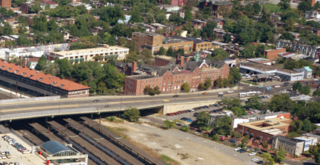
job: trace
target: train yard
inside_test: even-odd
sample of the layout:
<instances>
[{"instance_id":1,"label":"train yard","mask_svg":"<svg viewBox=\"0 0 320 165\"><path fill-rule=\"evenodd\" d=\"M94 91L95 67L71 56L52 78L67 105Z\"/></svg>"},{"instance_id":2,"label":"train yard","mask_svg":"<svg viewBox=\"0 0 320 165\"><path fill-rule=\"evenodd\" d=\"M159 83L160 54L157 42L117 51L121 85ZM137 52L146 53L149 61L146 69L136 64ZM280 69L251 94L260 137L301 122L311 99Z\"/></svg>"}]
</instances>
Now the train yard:
<instances>
[{"instance_id":1,"label":"train yard","mask_svg":"<svg viewBox=\"0 0 320 165\"><path fill-rule=\"evenodd\" d=\"M63 144L72 144L72 146L80 152L89 156L88 165L165 165L165 163L152 156L143 150L135 146L115 133L103 126L87 117L70 118L58 118L47 121L43 120L33 120L15 121L10 123L9 126L18 132L26 139L32 143L32 145L39 146L47 141L57 141Z\"/></svg>"}]
</instances>

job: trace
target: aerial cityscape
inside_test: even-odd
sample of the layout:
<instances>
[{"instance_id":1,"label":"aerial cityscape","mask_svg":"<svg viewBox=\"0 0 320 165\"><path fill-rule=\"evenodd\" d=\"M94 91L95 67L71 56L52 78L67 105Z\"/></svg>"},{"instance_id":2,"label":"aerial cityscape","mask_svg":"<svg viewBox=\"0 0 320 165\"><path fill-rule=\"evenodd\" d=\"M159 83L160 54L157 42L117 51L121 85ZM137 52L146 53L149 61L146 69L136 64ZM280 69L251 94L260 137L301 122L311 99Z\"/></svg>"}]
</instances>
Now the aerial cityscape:
<instances>
[{"instance_id":1,"label":"aerial cityscape","mask_svg":"<svg viewBox=\"0 0 320 165\"><path fill-rule=\"evenodd\" d=\"M320 0L122 0L0 0L0 165L259 165L320 165Z\"/></svg>"}]
</instances>

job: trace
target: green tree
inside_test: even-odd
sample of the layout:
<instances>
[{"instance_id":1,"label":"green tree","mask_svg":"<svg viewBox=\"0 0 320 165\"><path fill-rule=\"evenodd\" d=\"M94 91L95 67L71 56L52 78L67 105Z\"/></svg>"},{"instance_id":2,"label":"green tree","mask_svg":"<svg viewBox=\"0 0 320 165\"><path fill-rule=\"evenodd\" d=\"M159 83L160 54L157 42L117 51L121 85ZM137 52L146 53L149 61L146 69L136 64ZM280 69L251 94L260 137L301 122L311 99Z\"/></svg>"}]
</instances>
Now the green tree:
<instances>
[{"instance_id":1,"label":"green tree","mask_svg":"<svg viewBox=\"0 0 320 165\"><path fill-rule=\"evenodd\" d=\"M100 20L102 20L110 24L111 25L115 25L118 21L122 19L123 20L125 19L124 14L122 11L121 7L118 5L117 5L113 7L110 6L106 7L101 7L100 10L100 14L99 12L100 18Z\"/></svg>"},{"instance_id":2,"label":"green tree","mask_svg":"<svg viewBox=\"0 0 320 165\"><path fill-rule=\"evenodd\" d=\"M246 109L245 108L237 107L233 107L232 106L231 111L233 111L234 115L240 117L246 114Z\"/></svg>"},{"instance_id":3,"label":"green tree","mask_svg":"<svg viewBox=\"0 0 320 165\"><path fill-rule=\"evenodd\" d=\"M165 55L165 50L161 45L159 52L156 54L161 55Z\"/></svg>"},{"instance_id":4,"label":"green tree","mask_svg":"<svg viewBox=\"0 0 320 165\"><path fill-rule=\"evenodd\" d=\"M253 5L253 9L255 13L255 14L259 14L261 10L261 5L260 7L259 3L254 3Z\"/></svg>"},{"instance_id":5,"label":"green tree","mask_svg":"<svg viewBox=\"0 0 320 165\"><path fill-rule=\"evenodd\" d=\"M261 98L258 96L253 96L251 97L250 97L246 103L246 106L249 108L258 109L258 110L262 109L263 105Z\"/></svg>"},{"instance_id":6,"label":"green tree","mask_svg":"<svg viewBox=\"0 0 320 165\"><path fill-rule=\"evenodd\" d=\"M135 10L134 12L133 10L131 17L129 21L131 23L136 23L144 21L143 20L141 16L140 15L140 11L139 10Z\"/></svg>"},{"instance_id":7,"label":"green tree","mask_svg":"<svg viewBox=\"0 0 320 165\"><path fill-rule=\"evenodd\" d=\"M54 31L58 30L59 27L56 23L55 19L52 19L47 23L48 31L51 31L56 30Z\"/></svg>"},{"instance_id":8,"label":"green tree","mask_svg":"<svg viewBox=\"0 0 320 165\"><path fill-rule=\"evenodd\" d=\"M312 124L310 120L306 119L304 119L303 124L302 130L308 132L309 132L313 131L315 128L313 124Z\"/></svg>"},{"instance_id":9,"label":"green tree","mask_svg":"<svg viewBox=\"0 0 320 165\"><path fill-rule=\"evenodd\" d=\"M188 83L186 82L182 84L181 89L185 92L190 92L190 87Z\"/></svg>"},{"instance_id":10,"label":"green tree","mask_svg":"<svg viewBox=\"0 0 320 165\"><path fill-rule=\"evenodd\" d=\"M273 165L275 162L270 153L264 153L260 156L263 158L263 162L268 165Z\"/></svg>"},{"instance_id":11,"label":"green tree","mask_svg":"<svg viewBox=\"0 0 320 165\"><path fill-rule=\"evenodd\" d=\"M239 82L240 82L241 78L242 80L241 75L239 71L239 68L235 67L231 67L230 70L229 77L228 79L230 84L235 84Z\"/></svg>"},{"instance_id":12,"label":"green tree","mask_svg":"<svg viewBox=\"0 0 320 165\"><path fill-rule=\"evenodd\" d=\"M37 3L31 6L29 10L30 13L37 13L42 9L39 2L37 2Z\"/></svg>"},{"instance_id":13,"label":"green tree","mask_svg":"<svg viewBox=\"0 0 320 165\"><path fill-rule=\"evenodd\" d=\"M301 131L303 127L303 122L300 120L294 120L296 121L292 121L291 124L291 130L297 132L301 132Z\"/></svg>"},{"instance_id":14,"label":"green tree","mask_svg":"<svg viewBox=\"0 0 320 165\"><path fill-rule=\"evenodd\" d=\"M175 55L173 54L174 52L171 46L170 46L167 51L166 54L166 55L174 57L173 56Z\"/></svg>"},{"instance_id":15,"label":"green tree","mask_svg":"<svg viewBox=\"0 0 320 165\"><path fill-rule=\"evenodd\" d=\"M216 133L212 138L212 140L217 141L221 140L220 139L218 134Z\"/></svg>"},{"instance_id":16,"label":"green tree","mask_svg":"<svg viewBox=\"0 0 320 165\"><path fill-rule=\"evenodd\" d=\"M264 140L262 143L263 148L266 149L268 148L268 141Z\"/></svg>"},{"instance_id":17,"label":"green tree","mask_svg":"<svg viewBox=\"0 0 320 165\"><path fill-rule=\"evenodd\" d=\"M280 37L280 39L284 39L288 40L293 41L294 38L293 35L287 32L283 33ZM319 25L319 24L318 23L318 25Z\"/></svg>"},{"instance_id":18,"label":"green tree","mask_svg":"<svg viewBox=\"0 0 320 165\"><path fill-rule=\"evenodd\" d=\"M229 109L232 107L241 107L241 103L239 98L233 97L223 97L221 100L222 103Z\"/></svg>"},{"instance_id":19,"label":"green tree","mask_svg":"<svg viewBox=\"0 0 320 165\"><path fill-rule=\"evenodd\" d=\"M292 100L291 100L289 95L287 94L277 94L272 97L268 104L268 108L272 111L276 112L280 111L291 112L293 111L294 104Z\"/></svg>"},{"instance_id":20,"label":"green tree","mask_svg":"<svg viewBox=\"0 0 320 165\"><path fill-rule=\"evenodd\" d=\"M277 162L281 163L284 159L285 161L285 155L286 157L285 152L285 151L283 147L281 147L280 150L275 152L275 158L274 158L276 162Z\"/></svg>"},{"instance_id":21,"label":"green tree","mask_svg":"<svg viewBox=\"0 0 320 165\"><path fill-rule=\"evenodd\" d=\"M316 163L320 163L320 152L319 152L315 154L315 161Z\"/></svg>"},{"instance_id":22,"label":"green tree","mask_svg":"<svg viewBox=\"0 0 320 165\"><path fill-rule=\"evenodd\" d=\"M38 61L37 65L35 67L36 70L41 70L39 71L44 70L45 67L47 63L47 58L46 60L45 56L41 56Z\"/></svg>"},{"instance_id":23,"label":"green tree","mask_svg":"<svg viewBox=\"0 0 320 165\"><path fill-rule=\"evenodd\" d=\"M187 9L185 13L185 15L184 20L187 21L191 21L192 20L192 16L191 9Z\"/></svg>"},{"instance_id":24,"label":"green tree","mask_svg":"<svg viewBox=\"0 0 320 165\"><path fill-rule=\"evenodd\" d=\"M183 132L188 132L189 131L189 127L185 125L181 127L180 130L185 131Z\"/></svg>"},{"instance_id":25,"label":"green tree","mask_svg":"<svg viewBox=\"0 0 320 165\"><path fill-rule=\"evenodd\" d=\"M125 111L124 112L122 115L123 118L131 122L137 122L139 120L140 116L140 111L136 108L130 108Z\"/></svg>"},{"instance_id":26,"label":"green tree","mask_svg":"<svg viewBox=\"0 0 320 165\"><path fill-rule=\"evenodd\" d=\"M211 87L212 85L212 80L210 78L206 78L204 84L204 88L205 90Z\"/></svg>"},{"instance_id":27,"label":"green tree","mask_svg":"<svg viewBox=\"0 0 320 165\"><path fill-rule=\"evenodd\" d=\"M177 125L173 122L171 122L171 121L166 119L164 122L165 128L168 129L173 128Z\"/></svg>"},{"instance_id":28,"label":"green tree","mask_svg":"<svg viewBox=\"0 0 320 165\"><path fill-rule=\"evenodd\" d=\"M278 5L282 11L284 11L288 9L290 9L290 0L280 0L280 3L279 1Z\"/></svg>"},{"instance_id":29,"label":"green tree","mask_svg":"<svg viewBox=\"0 0 320 165\"><path fill-rule=\"evenodd\" d=\"M311 5L311 1L300 1L300 3L298 5L298 10L302 11L304 13L312 8Z\"/></svg>"},{"instance_id":30,"label":"green tree","mask_svg":"<svg viewBox=\"0 0 320 165\"><path fill-rule=\"evenodd\" d=\"M216 60L221 60L226 58L226 56L227 58L229 54L224 50L220 48L215 49L212 53L211 58L209 55L208 59L209 58Z\"/></svg>"},{"instance_id":31,"label":"green tree","mask_svg":"<svg viewBox=\"0 0 320 165\"><path fill-rule=\"evenodd\" d=\"M227 43L231 42L231 34L229 33L225 33L227 34L223 35L223 42Z\"/></svg>"},{"instance_id":32,"label":"green tree","mask_svg":"<svg viewBox=\"0 0 320 165\"><path fill-rule=\"evenodd\" d=\"M310 86L308 85L304 85L306 86L303 86L301 90L299 92L302 94L309 95L311 91Z\"/></svg>"},{"instance_id":33,"label":"green tree","mask_svg":"<svg viewBox=\"0 0 320 165\"><path fill-rule=\"evenodd\" d=\"M320 89L316 89L313 93L313 96L317 96L316 97L320 96Z\"/></svg>"},{"instance_id":34,"label":"green tree","mask_svg":"<svg viewBox=\"0 0 320 165\"><path fill-rule=\"evenodd\" d=\"M224 116L219 118L215 121L214 122L214 127L212 131L212 134L216 134L216 133L220 135L230 135L232 130L231 124L232 122L231 118L228 116Z\"/></svg>"},{"instance_id":35,"label":"green tree","mask_svg":"<svg viewBox=\"0 0 320 165\"><path fill-rule=\"evenodd\" d=\"M205 7L203 11L202 9L202 13L205 19L206 18L207 19L212 16L212 11L211 7L206 7L206 9Z\"/></svg>"},{"instance_id":36,"label":"green tree","mask_svg":"<svg viewBox=\"0 0 320 165\"><path fill-rule=\"evenodd\" d=\"M203 111L199 113L196 119L196 124L198 127L202 127L206 125L208 122L210 118L210 114L208 112L204 111Z\"/></svg>"}]
</instances>

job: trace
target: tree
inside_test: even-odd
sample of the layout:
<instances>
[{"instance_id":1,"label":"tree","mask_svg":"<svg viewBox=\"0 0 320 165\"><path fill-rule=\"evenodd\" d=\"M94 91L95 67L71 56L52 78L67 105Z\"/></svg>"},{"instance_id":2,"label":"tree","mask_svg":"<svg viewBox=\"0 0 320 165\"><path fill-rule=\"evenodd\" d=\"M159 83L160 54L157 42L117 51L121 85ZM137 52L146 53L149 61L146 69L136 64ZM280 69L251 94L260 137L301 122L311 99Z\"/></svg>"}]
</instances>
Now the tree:
<instances>
[{"instance_id":1,"label":"tree","mask_svg":"<svg viewBox=\"0 0 320 165\"><path fill-rule=\"evenodd\" d=\"M320 152L319 152L315 154L315 161L316 163L320 163Z\"/></svg>"},{"instance_id":2,"label":"tree","mask_svg":"<svg viewBox=\"0 0 320 165\"><path fill-rule=\"evenodd\" d=\"M129 21L131 23L135 23L142 22L143 19L142 19L140 15L140 11L139 10L135 10L134 12L133 10L131 17Z\"/></svg>"},{"instance_id":3,"label":"tree","mask_svg":"<svg viewBox=\"0 0 320 165\"><path fill-rule=\"evenodd\" d=\"M35 68L37 70L41 70L39 71L44 70L45 67L47 63L47 58L46 60L45 56L41 56L39 59L37 64Z\"/></svg>"},{"instance_id":4,"label":"tree","mask_svg":"<svg viewBox=\"0 0 320 165\"><path fill-rule=\"evenodd\" d=\"M235 67L231 67L233 68L230 68L229 77L228 79L230 84L237 84L242 79L241 76L240 71L239 73L239 68Z\"/></svg>"},{"instance_id":5,"label":"tree","mask_svg":"<svg viewBox=\"0 0 320 165\"><path fill-rule=\"evenodd\" d=\"M288 40L293 41L294 38L293 35L287 32L283 33L280 37L280 39L284 39Z\"/></svg>"},{"instance_id":6,"label":"tree","mask_svg":"<svg viewBox=\"0 0 320 165\"><path fill-rule=\"evenodd\" d=\"M270 153L264 153L262 154L263 162L267 164L265 165L273 165L275 163L273 158L272 157Z\"/></svg>"},{"instance_id":7,"label":"tree","mask_svg":"<svg viewBox=\"0 0 320 165\"><path fill-rule=\"evenodd\" d=\"M253 5L253 9L255 13L255 14L259 14L261 10L261 5L260 7L259 3L254 3Z\"/></svg>"},{"instance_id":8,"label":"tree","mask_svg":"<svg viewBox=\"0 0 320 165\"><path fill-rule=\"evenodd\" d=\"M185 13L185 15L184 20L187 21L191 21L192 20L192 16L191 9L187 9Z\"/></svg>"},{"instance_id":9,"label":"tree","mask_svg":"<svg viewBox=\"0 0 320 165\"><path fill-rule=\"evenodd\" d=\"M164 122L165 128L168 129L173 128L177 125L173 122L171 122L171 121L166 119Z\"/></svg>"},{"instance_id":10,"label":"tree","mask_svg":"<svg viewBox=\"0 0 320 165\"><path fill-rule=\"evenodd\" d=\"M304 13L312 8L311 5L311 1L300 1L300 3L298 5L298 10L302 11Z\"/></svg>"},{"instance_id":11,"label":"tree","mask_svg":"<svg viewBox=\"0 0 320 165\"><path fill-rule=\"evenodd\" d=\"M314 126L311 122L310 120L306 119L304 119L303 124L302 130L308 132L310 132L314 130Z\"/></svg>"},{"instance_id":12,"label":"tree","mask_svg":"<svg viewBox=\"0 0 320 165\"><path fill-rule=\"evenodd\" d=\"M313 96L317 96L316 97L320 96L320 89L316 89L313 93Z\"/></svg>"},{"instance_id":13,"label":"tree","mask_svg":"<svg viewBox=\"0 0 320 165\"><path fill-rule=\"evenodd\" d=\"M302 94L309 95L311 91L310 86L308 85L304 85L306 86L303 86L301 90L299 92Z\"/></svg>"},{"instance_id":14,"label":"tree","mask_svg":"<svg viewBox=\"0 0 320 165\"><path fill-rule=\"evenodd\" d=\"M188 132L189 131L189 127L185 125L181 127L180 130L185 131L183 132Z\"/></svg>"},{"instance_id":15,"label":"tree","mask_svg":"<svg viewBox=\"0 0 320 165\"><path fill-rule=\"evenodd\" d=\"M100 20L102 20L110 24L111 25L115 25L118 21L118 20L122 19L123 20L125 19L124 14L122 11L121 7L118 5L117 5L113 7L110 6L106 7L101 7L100 10Z\"/></svg>"},{"instance_id":16,"label":"tree","mask_svg":"<svg viewBox=\"0 0 320 165\"><path fill-rule=\"evenodd\" d=\"M210 78L206 78L205 82L204 83L204 88L205 90L211 87L212 85L212 80Z\"/></svg>"},{"instance_id":17,"label":"tree","mask_svg":"<svg viewBox=\"0 0 320 165\"><path fill-rule=\"evenodd\" d=\"M161 46L159 52L156 53L159 55L165 55L165 51L164 47Z\"/></svg>"},{"instance_id":18,"label":"tree","mask_svg":"<svg viewBox=\"0 0 320 165\"><path fill-rule=\"evenodd\" d=\"M296 121L292 121L291 124L291 130L297 132L301 132L301 131L303 127L303 122L300 120L294 120Z\"/></svg>"},{"instance_id":19,"label":"tree","mask_svg":"<svg viewBox=\"0 0 320 165\"><path fill-rule=\"evenodd\" d=\"M279 1L278 5L282 11L284 11L290 8L290 0L280 0L280 3Z\"/></svg>"},{"instance_id":20,"label":"tree","mask_svg":"<svg viewBox=\"0 0 320 165\"><path fill-rule=\"evenodd\" d=\"M264 140L262 143L263 148L266 149L268 148L268 141Z\"/></svg>"},{"instance_id":21,"label":"tree","mask_svg":"<svg viewBox=\"0 0 320 165\"><path fill-rule=\"evenodd\" d=\"M39 2L35 4L30 7L29 12L32 13L38 13L38 11L40 11L42 9Z\"/></svg>"},{"instance_id":22,"label":"tree","mask_svg":"<svg viewBox=\"0 0 320 165\"><path fill-rule=\"evenodd\" d=\"M268 104L268 108L272 111L276 112L280 111L291 112L293 111L294 104L292 100L291 100L289 95L287 94L277 94L273 96L271 100Z\"/></svg>"},{"instance_id":23,"label":"tree","mask_svg":"<svg viewBox=\"0 0 320 165\"><path fill-rule=\"evenodd\" d=\"M231 124L232 122L231 118L228 116L224 116L219 118L215 121L214 122L214 127L212 131L212 134L216 134L216 133L220 135L230 135L232 130Z\"/></svg>"},{"instance_id":24,"label":"tree","mask_svg":"<svg viewBox=\"0 0 320 165\"><path fill-rule=\"evenodd\" d=\"M283 147L281 147L280 150L275 152L275 158L274 158L276 162L277 162L281 163L284 159L285 161L285 155L286 157L285 152L285 151Z\"/></svg>"},{"instance_id":25,"label":"tree","mask_svg":"<svg viewBox=\"0 0 320 165\"><path fill-rule=\"evenodd\" d=\"M229 43L231 41L231 37L230 33L225 33L227 34L223 35L223 40L225 43Z\"/></svg>"},{"instance_id":26,"label":"tree","mask_svg":"<svg viewBox=\"0 0 320 165\"><path fill-rule=\"evenodd\" d=\"M258 109L258 110L262 109L263 105L261 98L258 96L253 96L251 97L250 97L246 103L246 106L249 108Z\"/></svg>"},{"instance_id":27,"label":"tree","mask_svg":"<svg viewBox=\"0 0 320 165\"><path fill-rule=\"evenodd\" d=\"M58 30L59 27L56 23L55 19L52 19L47 23L48 31L51 31L56 30L54 31Z\"/></svg>"},{"instance_id":28,"label":"tree","mask_svg":"<svg viewBox=\"0 0 320 165\"><path fill-rule=\"evenodd\" d=\"M140 116L140 111L136 108L130 108L125 111L124 112L122 115L123 118L131 122L137 122L139 120Z\"/></svg>"},{"instance_id":29,"label":"tree","mask_svg":"<svg viewBox=\"0 0 320 165\"><path fill-rule=\"evenodd\" d=\"M216 60L221 60L226 58L226 56L227 58L229 54L224 50L220 48L215 49L212 53L210 58L210 55L208 58L209 58Z\"/></svg>"},{"instance_id":30,"label":"tree","mask_svg":"<svg viewBox=\"0 0 320 165\"><path fill-rule=\"evenodd\" d=\"M199 113L198 114L198 115L196 119L196 125L199 127L205 126L208 122L210 118L210 114L208 112L204 111L203 111Z\"/></svg>"},{"instance_id":31,"label":"tree","mask_svg":"<svg viewBox=\"0 0 320 165\"><path fill-rule=\"evenodd\" d=\"M246 109L245 108L237 107L232 107L231 110L233 111L234 115L240 117L246 114Z\"/></svg>"},{"instance_id":32,"label":"tree","mask_svg":"<svg viewBox=\"0 0 320 165\"><path fill-rule=\"evenodd\" d=\"M202 13L205 19L206 18L207 19L212 16L212 14L211 7L206 7L206 9L205 7L203 11L202 9Z\"/></svg>"},{"instance_id":33,"label":"tree","mask_svg":"<svg viewBox=\"0 0 320 165\"><path fill-rule=\"evenodd\" d=\"M212 140L217 141L221 140L220 139L218 134L216 133L212 138Z\"/></svg>"},{"instance_id":34,"label":"tree","mask_svg":"<svg viewBox=\"0 0 320 165\"><path fill-rule=\"evenodd\" d=\"M190 92L190 87L188 83L186 82L182 84L181 89L185 92Z\"/></svg>"},{"instance_id":35,"label":"tree","mask_svg":"<svg viewBox=\"0 0 320 165\"><path fill-rule=\"evenodd\" d=\"M239 98L233 97L223 97L221 100L222 103L229 109L232 107L241 107L241 103Z\"/></svg>"},{"instance_id":36,"label":"tree","mask_svg":"<svg viewBox=\"0 0 320 165\"><path fill-rule=\"evenodd\" d=\"M167 51L166 54L166 55L171 56L173 57L174 55L173 54L174 52L171 46L170 46Z\"/></svg>"}]
</instances>

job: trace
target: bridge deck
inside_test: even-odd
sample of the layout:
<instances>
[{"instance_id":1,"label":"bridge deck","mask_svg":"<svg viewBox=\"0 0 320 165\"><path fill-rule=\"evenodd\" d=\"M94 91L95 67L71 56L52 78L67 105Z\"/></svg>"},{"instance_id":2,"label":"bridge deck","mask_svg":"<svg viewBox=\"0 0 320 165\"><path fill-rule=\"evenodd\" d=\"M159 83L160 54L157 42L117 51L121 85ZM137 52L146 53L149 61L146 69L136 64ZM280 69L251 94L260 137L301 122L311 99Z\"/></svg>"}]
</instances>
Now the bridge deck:
<instances>
[{"instance_id":1,"label":"bridge deck","mask_svg":"<svg viewBox=\"0 0 320 165\"><path fill-rule=\"evenodd\" d=\"M78 130L82 132L86 135L93 139L98 143L118 156L125 161L134 165L143 165L145 164L140 162L140 161L124 151L117 146L113 144L96 133L86 127L75 121L71 119L63 119L67 122L73 127Z\"/></svg>"}]
</instances>

